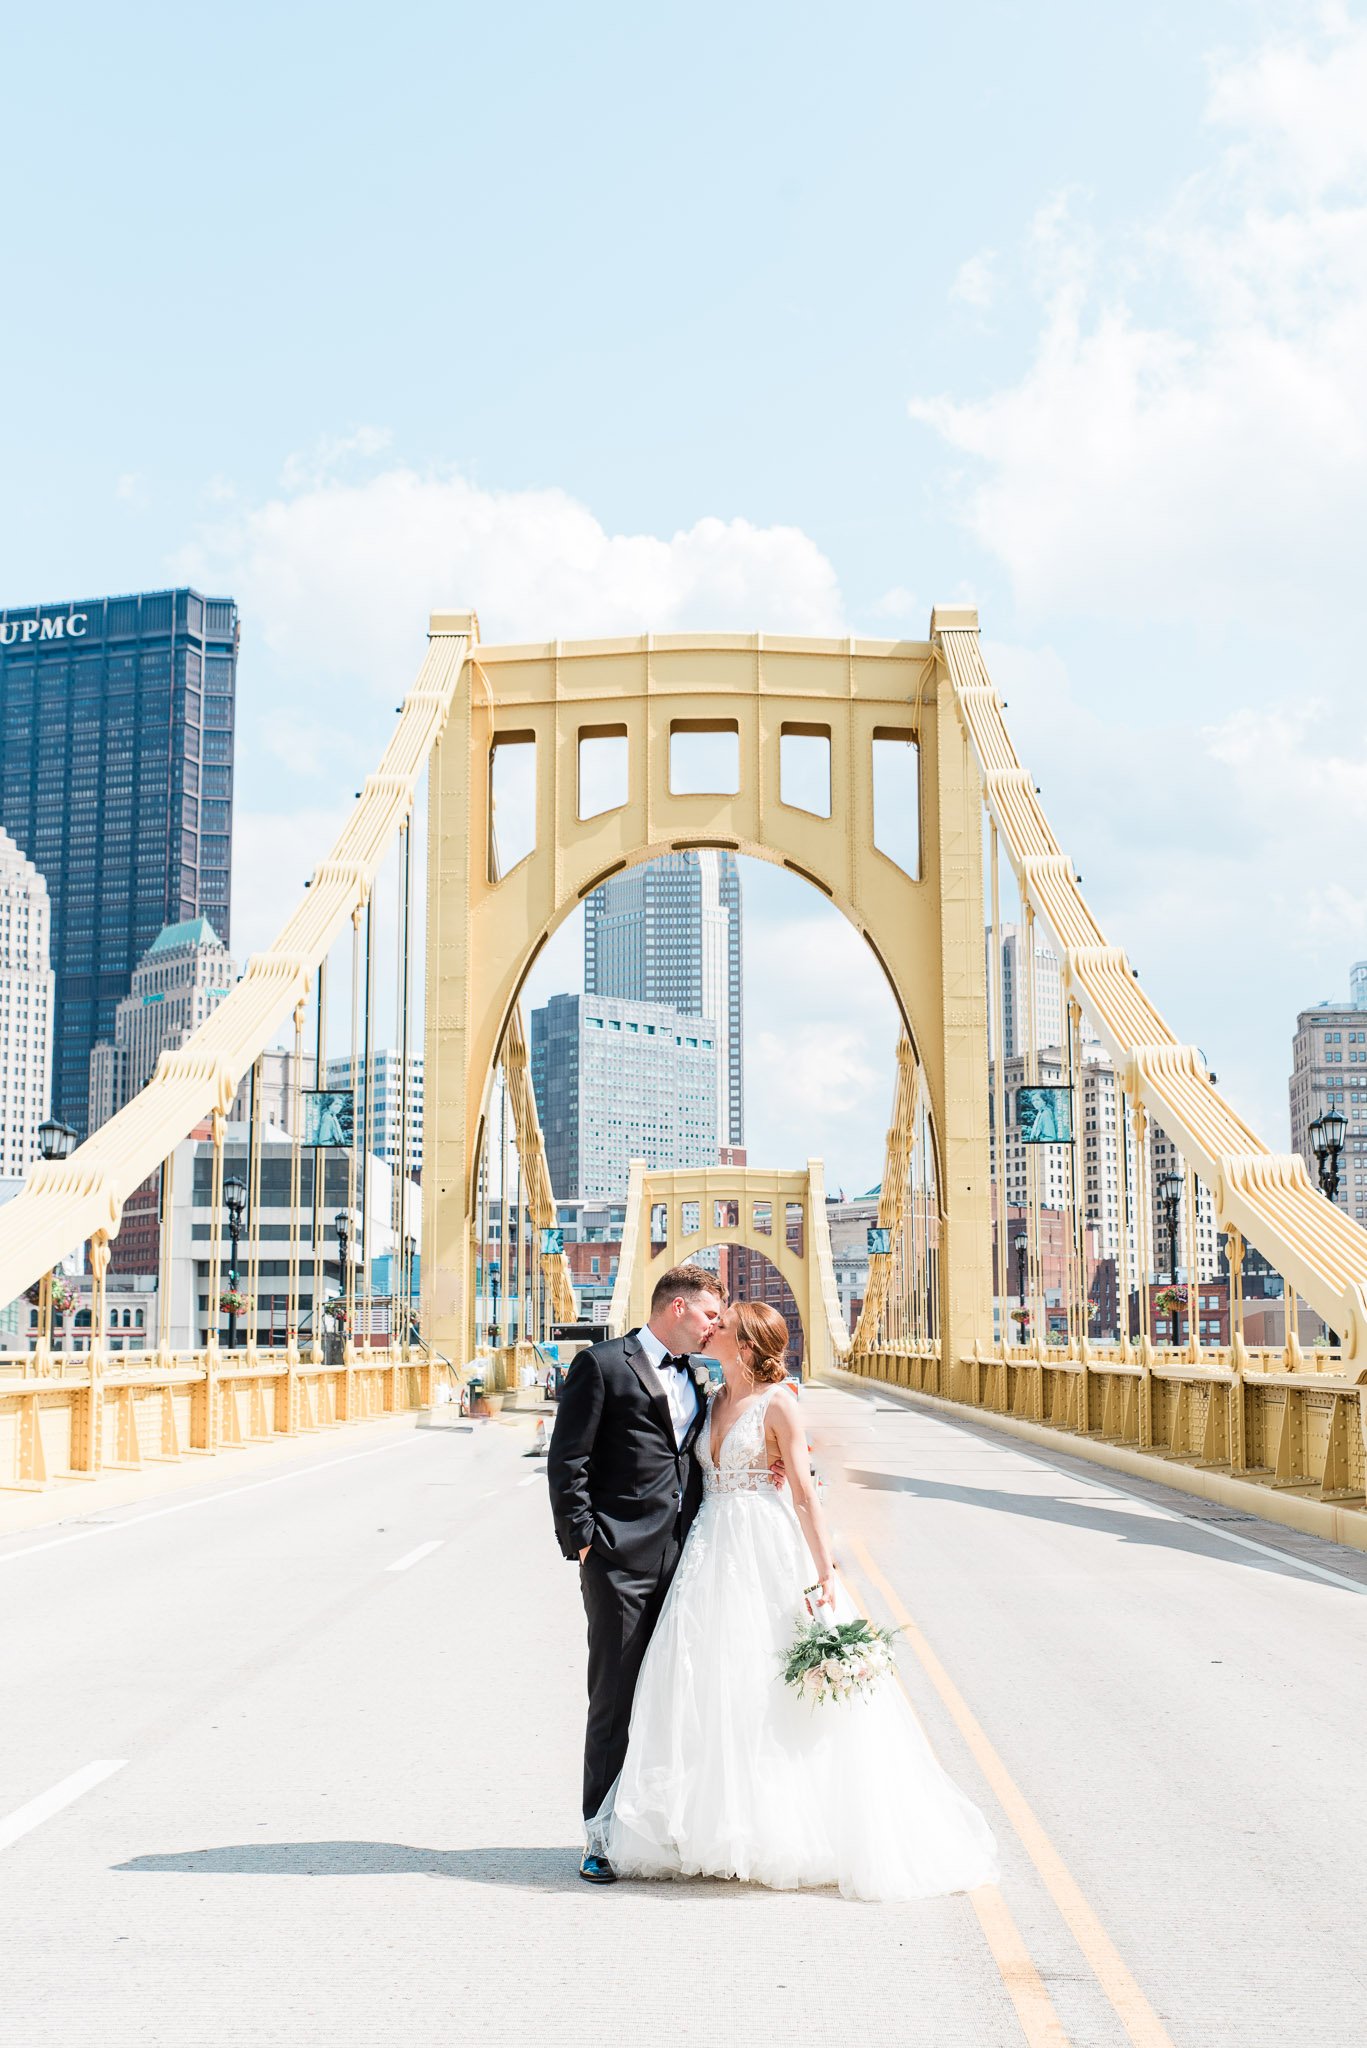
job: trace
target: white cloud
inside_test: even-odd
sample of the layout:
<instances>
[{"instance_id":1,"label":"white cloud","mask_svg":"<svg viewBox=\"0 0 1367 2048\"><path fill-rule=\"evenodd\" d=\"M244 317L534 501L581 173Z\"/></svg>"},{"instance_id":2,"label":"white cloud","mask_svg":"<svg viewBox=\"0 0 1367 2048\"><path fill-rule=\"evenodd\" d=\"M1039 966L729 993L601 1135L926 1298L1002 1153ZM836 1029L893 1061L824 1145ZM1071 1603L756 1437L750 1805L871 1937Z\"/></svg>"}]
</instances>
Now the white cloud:
<instances>
[{"instance_id":1,"label":"white cloud","mask_svg":"<svg viewBox=\"0 0 1367 2048\"><path fill-rule=\"evenodd\" d=\"M236 595L244 619L244 660L256 640L287 684L293 717L338 719L349 701L390 702L417 669L430 610L474 604L487 641L601 635L711 627L821 634L844 630L844 611L834 569L802 531L710 516L669 537L610 534L585 506L557 489L500 492L483 489L458 473L393 466L359 479L339 476L335 466L375 452L378 436L369 443L334 444L321 458L327 474L293 462L281 493L211 525L172 564L177 574Z\"/></svg>"},{"instance_id":2,"label":"white cloud","mask_svg":"<svg viewBox=\"0 0 1367 2048\"><path fill-rule=\"evenodd\" d=\"M1259 133L1266 149L1274 153L1279 173L1315 195L1360 176L1367 168L1367 35L1341 3L1321 11L1327 49L1314 52L1302 42L1283 40L1267 45L1214 79L1209 111L1211 119L1239 133Z\"/></svg>"},{"instance_id":3,"label":"white cloud","mask_svg":"<svg viewBox=\"0 0 1367 2048\"><path fill-rule=\"evenodd\" d=\"M915 593L906 587L898 585L889 589L868 607L870 616L881 621L903 623L916 619L924 609Z\"/></svg>"},{"instance_id":4,"label":"white cloud","mask_svg":"<svg viewBox=\"0 0 1367 2048\"><path fill-rule=\"evenodd\" d=\"M1367 87L1367 29L1335 13L1318 43L1273 46L1214 75L1208 111L1213 128L1231 139L1211 170L1188 182L1168 209L1111 242L1104 267L1096 237L1076 226L1072 204L1055 201L1038 219L1031 244L1046 303L1033 360L1017 381L977 399L917 396L910 410L972 464L959 510L975 537L1005 564L1024 612L1191 621L1322 600L1325 590L1357 589L1367 502L1367 149L1360 113Z\"/></svg>"},{"instance_id":5,"label":"white cloud","mask_svg":"<svg viewBox=\"0 0 1367 2048\"><path fill-rule=\"evenodd\" d=\"M995 251L985 250L965 260L960 266L950 286L949 298L983 311L990 308L996 296L996 279L994 269Z\"/></svg>"}]
</instances>

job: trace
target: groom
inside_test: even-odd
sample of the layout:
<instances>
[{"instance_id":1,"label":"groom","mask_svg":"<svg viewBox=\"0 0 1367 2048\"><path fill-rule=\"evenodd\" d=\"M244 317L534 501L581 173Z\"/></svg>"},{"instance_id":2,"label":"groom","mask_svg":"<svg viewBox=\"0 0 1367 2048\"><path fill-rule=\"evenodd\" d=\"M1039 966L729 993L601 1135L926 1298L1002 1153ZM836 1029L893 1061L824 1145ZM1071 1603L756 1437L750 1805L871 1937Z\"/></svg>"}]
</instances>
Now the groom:
<instances>
[{"instance_id":1,"label":"groom","mask_svg":"<svg viewBox=\"0 0 1367 2048\"><path fill-rule=\"evenodd\" d=\"M588 1626L588 1712L582 1805L587 1823L598 1811L623 1765L637 1675L701 1497L701 1473L691 1451L707 1406L692 1370L693 1354L704 1350L726 1303L726 1292L715 1274L684 1264L665 1272L654 1289L648 1323L624 1336L589 1347L575 1357L564 1384L548 1459L548 1478L556 1534L566 1559L577 1559ZM581 1862L581 1875L593 1884L614 1882L612 1866L590 1838Z\"/></svg>"}]
</instances>

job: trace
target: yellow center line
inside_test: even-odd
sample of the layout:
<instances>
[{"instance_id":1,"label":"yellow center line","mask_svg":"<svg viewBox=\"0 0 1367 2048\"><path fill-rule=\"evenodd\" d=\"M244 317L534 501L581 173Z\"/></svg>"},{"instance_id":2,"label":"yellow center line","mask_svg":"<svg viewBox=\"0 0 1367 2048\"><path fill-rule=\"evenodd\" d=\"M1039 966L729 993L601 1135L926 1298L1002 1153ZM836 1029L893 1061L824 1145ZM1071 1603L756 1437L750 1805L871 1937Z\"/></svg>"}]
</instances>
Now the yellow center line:
<instances>
[{"instance_id":1,"label":"yellow center line","mask_svg":"<svg viewBox=\"0 0 1367 2048\"><path fill-rule=\"evenodd\" d=\"M1070 2041L1004 1898L997 1886L982 1886L969 1895L988 1946L1013 2006L1028 2048L1071 2048Z\"/></svg>"},{"instance_id":2,"label":"yellow center line","mask_svg":"<svg viewBox=\"0 0 1367 2048\"><path fill-rule=\"evenodd\" d=\"M1015 2012L1028 2048L1073 2048L1011 1912L997 1885L984 1885L968 1893L989 1950ZM871 1618L846 1581L846 1591L867 1620ZM919 1727L920 1721L899 1677L897 1682Z\"/></svg>"},{"instance_id":3,"label":"yellow center line","mask_svg":"<svg viewBox=\"0 0 1367 2048\"><path fill-rule=\"evenodd\" d=\"M959 1730L1042 1879L1064 1921L1135 2048L1175 2048L1170 2035L1154 2011L1044 1829L981 1726L899 1596L857 1536L847 1536L843 1546L857 1555L862 1573L879 1592Z\"/></svg>"}]
</instances>

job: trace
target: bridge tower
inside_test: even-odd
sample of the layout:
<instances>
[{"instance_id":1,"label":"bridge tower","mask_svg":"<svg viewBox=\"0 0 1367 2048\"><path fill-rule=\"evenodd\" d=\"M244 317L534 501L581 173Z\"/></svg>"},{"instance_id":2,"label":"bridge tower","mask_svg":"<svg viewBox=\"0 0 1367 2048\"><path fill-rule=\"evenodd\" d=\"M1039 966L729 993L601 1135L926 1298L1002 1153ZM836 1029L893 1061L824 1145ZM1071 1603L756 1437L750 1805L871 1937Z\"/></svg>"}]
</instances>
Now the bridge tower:
<instances>
[{"instance_id":1,"label":"bridge tower","mask_svg":"<svg viewBox=\"0 0 1367 2048\"><path fill-rule=\"evenodd\" d=\"M684 848L717 847L780 864L821 891L855 924L884 969L923 1083L939 1186L940 1352L949 1381L993 1319L988 1133L986 972L983 939L982 782L936 643L947 629L976 630L976 613L937 610L927 642L789 639L757 634L646 636L620 640L471 648L431 765L428 858L424 1316L431 1343L451 1357L469 1356L474 1334L474 1216L490 1081L530 966L556 927L595 886L627 866ZM495 844L493 802L502 749L522 749L522 787L533 786L528 852L504 867ZM916 766L914 856L884 851L905 821L881 813L874 763L886 746L905 748ZM695 734L717 735L732 764L715 789L684 788L678 750ZM790 787L783 764L788 738L814 742L826 765L826 802ZM618 764L617 786L606 805L589 764L604 741ZM434 635L452 625L435 614Z\"/></svg>"}]
</instances>

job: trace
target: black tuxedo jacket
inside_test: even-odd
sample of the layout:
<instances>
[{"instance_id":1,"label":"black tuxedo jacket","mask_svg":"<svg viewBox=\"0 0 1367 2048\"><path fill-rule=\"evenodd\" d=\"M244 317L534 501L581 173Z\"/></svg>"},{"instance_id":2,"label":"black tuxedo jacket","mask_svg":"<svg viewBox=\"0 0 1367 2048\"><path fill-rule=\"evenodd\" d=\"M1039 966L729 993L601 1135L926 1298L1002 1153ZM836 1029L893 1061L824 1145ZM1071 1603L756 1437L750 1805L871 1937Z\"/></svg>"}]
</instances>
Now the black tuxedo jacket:
<instances>
[{"instance_id":1,"label":"black tuxedo jacket","mask_svg":"<svg viewBox=\"0 0 1367 2048\"><path fill-rule=\"evenodd\" d=\"M694 1382L697 1412L680 1445L676 1444L673 1419L635 1332L581 1350L572 1363L562 1390L548 1458L549 1489L557 1537L565 1558L575 1559L586 1544L606 1563L634 1571L651 1569L662 1560L672 1537L682 1541L701 1501L702 1476L692 1450L707 1409L701 1388Z\"/></svg>"}]
</instances>

